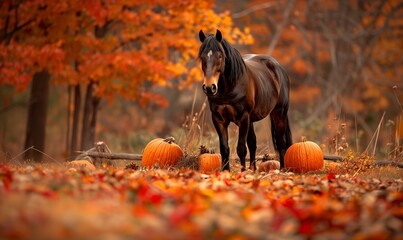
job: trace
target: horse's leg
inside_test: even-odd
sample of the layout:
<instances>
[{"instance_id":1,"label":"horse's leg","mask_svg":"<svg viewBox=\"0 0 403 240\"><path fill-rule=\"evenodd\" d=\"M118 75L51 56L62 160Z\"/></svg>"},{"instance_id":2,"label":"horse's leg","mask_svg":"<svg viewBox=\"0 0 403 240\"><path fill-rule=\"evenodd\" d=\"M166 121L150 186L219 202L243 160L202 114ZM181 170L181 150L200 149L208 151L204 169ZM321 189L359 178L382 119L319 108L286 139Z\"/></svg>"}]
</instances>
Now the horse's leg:
<instances>
[{"instance_id":1,"label":"horse's leg","mask_svg":"<svg viewBox=\"0 0 403 240\"><path fill-rule=\"evenodd\" d=\"M250 155L250 169L254 171L256 170L256 163L255 159L257 146L256 145L256 137L253 124L251 121L247 137L247 143Z\"/></svg>"},{"instance_id":2,"label":"horse's leg","mask_svg":"<svg viewBox=\"0 0 403 240\"><path fill-rule=\"evenodd\" d=\"M230 150L228 144L228 131L227 129L229 124L218 120L213 117L213 123L216 129L217 134L218 134L220 146L220 152L222 160L222 171L226 170L230 171L229 160L229 156Z\"/></svg>"},{"instance_id":3,"label":"horse's leg","mask_svg":"<svg viewBox=\"0 0 403 240\"><path fill-rule=\"evenodd\" d=\"M279 154L280 160L280 164L281 168L284 168L284 157L285 153L288 148L292 143L291 137L291 133L288 120L287 113L287 109L284 110L284 109L280 107L278 108L276 107L271 113L270 115L272 127L272 135L274 147Z\"/></svg>"},{"instance_id":4,"label":"horse's leg","mask_svg":"<svg viewBox=\"0 0 403 240\"><path fill-rule=\"evenodd\" d=\"M245 113L244 114L241 118L238 125L239 127L239 133L237 147L237 152L238 156L240 159L242 167L242 171L246 170L246 165L245 160L247 152L246 146L246 142L250 125L250 121L249 114Z\"/></svg>"}]
</instances>

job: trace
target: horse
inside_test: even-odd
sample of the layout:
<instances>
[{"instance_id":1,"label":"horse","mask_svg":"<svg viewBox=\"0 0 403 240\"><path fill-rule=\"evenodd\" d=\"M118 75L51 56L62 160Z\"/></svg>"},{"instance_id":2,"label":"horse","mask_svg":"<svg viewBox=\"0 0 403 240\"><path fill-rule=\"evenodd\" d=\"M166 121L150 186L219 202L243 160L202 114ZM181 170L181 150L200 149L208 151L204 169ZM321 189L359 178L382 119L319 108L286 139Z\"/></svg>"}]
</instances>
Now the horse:
<instances>
[{"instance_id":1,"label":"horse","mask_svg":"<svg viewBox=\"0 0 403 240\"><path fill-rule=\"evenodd\" d=\"M203 74L203 91L207 97L212 116L212 121L218 135L222 160L222 171L230 170L229 162L228 127L231 122L235 123L239 129L237 146L236 150L242 166L242 171L246 170L245 158L247 154L246 143L250 154L250 169L256 171L256 137L253 123L258 121L270 115L272 140L274 147L280 158L280 167L284 169L284 156L287 149L292 143L292 137L288 117L290 81L285 71L275 59L269 56L260 54L247 54L243 56L222 37L222 33L218 29L215 34L206 35L201 29L199 33L200 46L198 56Z\"/></svg>"}]
</instances>

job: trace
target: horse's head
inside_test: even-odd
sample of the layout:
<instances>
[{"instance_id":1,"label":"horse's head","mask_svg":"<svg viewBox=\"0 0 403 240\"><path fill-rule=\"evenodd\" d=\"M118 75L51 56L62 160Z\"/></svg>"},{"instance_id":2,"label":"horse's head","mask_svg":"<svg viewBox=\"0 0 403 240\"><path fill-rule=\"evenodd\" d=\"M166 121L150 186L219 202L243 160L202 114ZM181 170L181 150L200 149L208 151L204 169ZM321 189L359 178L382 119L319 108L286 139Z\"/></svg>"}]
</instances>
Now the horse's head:
<instances>
[{"instance_id":1,"label":"horse's head","mask_svg":"<svg viewBox=\"0 0 403 240\"><path fill-rule=\"evenodd\" d=\"M221 74L224 73L225 65L225 52L222 45L222 34L218 29L215 35L211 34L211 35L206 36L201 29L199 33L199 38L202 44L199 50L199 58L201 62L202 70L204 75L203 90L206 95L216 95L218 92L218 81Z\"/></svg>"}]
</instances>

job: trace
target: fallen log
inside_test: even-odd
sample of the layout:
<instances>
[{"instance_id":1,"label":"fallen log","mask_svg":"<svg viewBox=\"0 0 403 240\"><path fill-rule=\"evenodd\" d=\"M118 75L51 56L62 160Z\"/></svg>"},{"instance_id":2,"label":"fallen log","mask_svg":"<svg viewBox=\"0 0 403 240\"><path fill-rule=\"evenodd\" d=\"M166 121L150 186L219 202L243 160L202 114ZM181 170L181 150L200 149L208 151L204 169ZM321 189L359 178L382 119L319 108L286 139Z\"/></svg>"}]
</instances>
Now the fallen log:
<instances>
[{"instance_id":1,"label":"fallen log","mask_svg":"<svg viewBox=\"0 0 403 240\"><path fill-rule=\"evenodd\" d=\"M403 168L403 163L394 161L382 160L377 160L379 161L375 161L375 165L380 166L392 166L396 167Z\"/></svg>"},{"instance_id":2,"label":"fallen log","mask_svg":"<svg viewBox=\"0 0 403 240\"><path fill-rule=\"evenodd\" d=\"M115 153L97 152L79 152L83 155L88 156L94 158L103 158L111 160L118 160L116 159L125 160L141 160L142 158L142 154L138 154L122 153Z\"/></svg>"},{"instance_id":3,"label":"fallen log","mask_svg":"<svg viewBox=\"0 0 403 240\"><path fill-rule=\"evenodd\" d=\"M331 155L324 155L324 160L332 161L337 162L339 162L343 161L343 157L339 156Z\"/></svg>"}]
</instances>

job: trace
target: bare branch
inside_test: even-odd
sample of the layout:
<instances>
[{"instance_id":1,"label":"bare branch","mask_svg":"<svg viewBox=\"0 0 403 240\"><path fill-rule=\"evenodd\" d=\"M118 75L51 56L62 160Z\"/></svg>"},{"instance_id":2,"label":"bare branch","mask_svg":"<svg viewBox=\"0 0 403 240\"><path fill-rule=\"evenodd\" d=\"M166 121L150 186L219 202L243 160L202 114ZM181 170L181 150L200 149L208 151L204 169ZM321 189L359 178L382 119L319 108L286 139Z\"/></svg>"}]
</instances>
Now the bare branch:
<instances>
[{"instance_id":1,"label":"bare branch","mask_svg":"<svg viewBox=\"0 0 403 240\"><path fill-rule=\"evenodd\" d=\"M0 43L4 40L6 39L7 34L9 25L10 17L10 13L12 9L12 4L10 4L8 9L8 13L5 21L4 27L3 36L0 36Z\"/></svg>"},{"instance_id":2,"label":"bare branch","mask_svg":"<svg viewBox=\"0 0 403 240\"><path fill-rule=\"evenodd\" d=\"M271 55L272 52L277 44L278 41L284 28L285 28L289 20L290 16L291 13L294 7L295 0L288 0L287 2L287 6L285 10L283 18L279 26L278 26L270 43L267 54L270 55Z\"/></svg>"},{"instance_id":3,"label":"bare branch","mask_svg":"<svg viewBox=\"0 0 403 240\"><path fill-rule=\"evenodd\" d=\"M244 10L240 12L232 14L232 18L234 19L243 17L257 11L265 9L274 7L275 6L279 4L276 2L267 2L259 5L257 5L252 7Z\"/></svg>"},{"instance_id":4,"label":"bare branch","mask_svg":"<svg viewBox=\"0 0 403 240\"><path fill-rule=\"evenodd\" d=\"M13 35L30 24L35 20L36 16L35 16L23 23L19 25L19 12L18 12L20 5L23 1L17 1L16 5L10 4L8 11L7 17L5 23L2 36L0 36L0 43L4 41L5 41L6 45L7 45L11 42ZM13 10L14 12L14 25L12 30L10 31L8 30L9 28L11 13Z\"/></svg>"}]
</instances>

